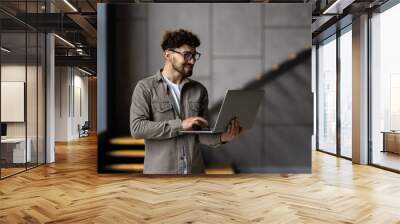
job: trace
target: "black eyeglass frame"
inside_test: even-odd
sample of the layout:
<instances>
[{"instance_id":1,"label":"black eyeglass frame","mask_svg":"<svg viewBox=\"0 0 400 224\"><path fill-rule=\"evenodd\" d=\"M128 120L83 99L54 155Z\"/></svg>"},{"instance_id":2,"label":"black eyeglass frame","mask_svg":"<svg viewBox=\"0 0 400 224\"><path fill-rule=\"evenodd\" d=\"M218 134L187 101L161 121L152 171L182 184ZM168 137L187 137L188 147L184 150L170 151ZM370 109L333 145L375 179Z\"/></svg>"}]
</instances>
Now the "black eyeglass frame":
<instances>
[{"instance_id":1,"label":"black eyeglass frame","mask_svg":"<svg viewBox=\"0 0 400 224\"><path fill-rule=\"evenodd\" d=\"M191 59L195 59L193 60L198 61L200 59L201 55L202 54L198 52L194 52L194 53L188 51L182 52L177 51L173 49L167 49L175 53L177 53L183 56L184 60L186 61L190 61Z\"/></svg>"}]
</instances>

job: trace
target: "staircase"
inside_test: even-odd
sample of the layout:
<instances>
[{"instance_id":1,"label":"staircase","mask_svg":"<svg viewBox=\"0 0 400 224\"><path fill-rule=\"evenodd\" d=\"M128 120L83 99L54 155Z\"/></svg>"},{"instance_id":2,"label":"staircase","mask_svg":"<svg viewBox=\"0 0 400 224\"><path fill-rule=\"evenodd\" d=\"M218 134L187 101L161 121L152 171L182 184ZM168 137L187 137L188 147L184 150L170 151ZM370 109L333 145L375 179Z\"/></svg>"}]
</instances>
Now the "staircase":
<instances>
[{"instance_id":1,"label":"staircase","mask_svg":"<svg viewBox=\"0 0 400 224\"><path fill-rule=\"evenodd\" d=\"M105 165L106 171L117 173L142 173L144 168L145 147L143 139L135 139L131 137L128 136L124 137L119 137L110 139L111 150L106 153L106 157L107 165ZM234 170L231 165L227 164L226 165L222 165L210 167L206 168L205 174L235 174Z\"/></svg>"},{"instance_id":2,"label":"staircase","mask_svg":"<svg viewBox=\"0 0 400 224\"><path fill-rule=\"evenodd\" d=\"M106 171L124 173L142 173L143 171L144 165L145 147L143 139L135 139L128 136L126 137L119 137L110 139L109 142L111 150L108 150L105 157L106 161L105 168Z\"/></svg>"}]
</instances>

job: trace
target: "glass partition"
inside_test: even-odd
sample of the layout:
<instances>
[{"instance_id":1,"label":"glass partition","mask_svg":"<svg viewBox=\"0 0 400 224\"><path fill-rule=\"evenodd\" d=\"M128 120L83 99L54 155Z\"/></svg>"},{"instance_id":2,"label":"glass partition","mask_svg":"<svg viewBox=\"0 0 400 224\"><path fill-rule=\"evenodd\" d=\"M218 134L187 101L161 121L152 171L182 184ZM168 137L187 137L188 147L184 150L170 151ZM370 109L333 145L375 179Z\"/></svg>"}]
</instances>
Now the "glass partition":
<instances>
[{"instance_id":1,"label":"glass partition","mask_svg":"<svg viewBox=\"0 0 400 224\"><path fill-rule=\"evenodd\" d=\"M18 20L11 14L0 11L0 42L1 52L0 61L1 103L0 107L1 115L0 174L0 178L4 178L11 175L21 172L45 162L45 61L46 57L45 48L45 35L33 27ZM43 11L44 1L25 1L11 2L0 2L0 7L7 9L18 8L21 12L38 13Z\"/></svg>"},{"instance_id":2,"label":"glass partition","mask_svg":"<svg viewBox=\"0 0 400 224\"><path fill-rule=\"evenodd\" d=\"M38 130L37 139L37 154L38 152L37 160L38 164L44 164L46 159L45 144L45 95L46 91L45 90L46 86L45 81L45 69L46 61L45 63L46 58L45 45L46 43L45 34L41 33L38 33L38 49L37 80L37 103L38 101L37 110L37 132Z\"/></svg>"},{"instance_id":3,"label":"glass partition","mask_svg":"<svg viewBox=\"0 0 400 224\"><path fill-rule=\"evenodd\" d=\"M337 77L336 68L336 36L333 36L319 45L317 54L318 72L318 143L318 149L327 152L336 154L336 129L336 92L336 81Z\"/></svg>"},{"instance_id":4,"label":"glass partition","mask_svg":"<svg viewBox=\"0 0 400 224\"><path fill-rule=\"evenodd\" d=\"M1 142L1 175L4 177L20 172L26 169L26 162L30 162L31 152L28 144L28 150L27 152L26 131L26 89L26 83L27 69L26 62L27 58L26 37L26 32L1 33L1 36L1 92L1 121L3 132Z\"/></svg>"},{"instance_id":5,"label":"glass partition","mask_svg":"<svg viewBox=\"0 0 400 224\"><path fill-rule=\"evenodd\" d=\"M38 115L37 111L38 101L37 102L38 94L37 82L38 76L38 50L37 46L38 38L37 32L28 32L27 35L27 83L26 81L27 89L27 96L26 100L27 108L26 106L27 114L27 150L30 151L29 158L27 165L28 168L33 167L37 165L38 155L37 151L38 147L37 135L38 129L37 119Z\"/></svg>"},{"instance_id":6,"label":"glass partition","mask_svg":"<svg viewBox=\"0 0 400 224\"><path fill-rule=\"evenodd\" d=\"M372 150L371 159L373 164L396 170L400 170L400 80L400 66L398 54L400 51L400 30L395 28L400 20L400 4L399 4L379 14L374 15L371 19L371 69L371 109L370 113L371 119L371 130Z\"/></svg>"}]
</instances>

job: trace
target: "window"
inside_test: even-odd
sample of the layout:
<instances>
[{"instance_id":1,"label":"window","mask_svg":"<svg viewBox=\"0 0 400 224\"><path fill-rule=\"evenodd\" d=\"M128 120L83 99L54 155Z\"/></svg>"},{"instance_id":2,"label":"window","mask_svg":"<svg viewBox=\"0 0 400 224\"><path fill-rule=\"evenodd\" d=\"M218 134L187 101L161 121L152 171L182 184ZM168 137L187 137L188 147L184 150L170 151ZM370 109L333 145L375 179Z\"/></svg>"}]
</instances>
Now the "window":
<instances>
[{"instance_id":1,"label":"window","mask_svg":"<svg viewBox=\"0 0 400 224\"><path fill-rule=\"evenodd\" d=\"M400 65L399 61L400 43L400 31L397 24L400 19L400 4L399 4L381 13L373 15L371 19L371 95L370 103L371 105L370 117L371 115L371 128L372 152L371 156L373 164L393 169L400 170L400 90Z\"/></svg>"},{"instance_id":2,"label":"window","mask_svg":"<svg viewBox=\"0 0 400 224\"><path fill-rule=\"evenodd\" d=\"M337 75L336 72L336 36L333 36L318 47L318 55L317 59L318 67L318 133L318 149L332 153L336 153L336 125L336 80Z\"/></svg>"},{"instance_id":3,"label":"window","mask_svg":"<svg viewBox=\"0 0 400 224\"><path fill-rule=\"evenodd\" d=\"M352 37L351 26L349 26L343 30L341 35L339 39L340 43L340 103L340 155L345 157L352 158Z\"/></svg>"}]
</instances>

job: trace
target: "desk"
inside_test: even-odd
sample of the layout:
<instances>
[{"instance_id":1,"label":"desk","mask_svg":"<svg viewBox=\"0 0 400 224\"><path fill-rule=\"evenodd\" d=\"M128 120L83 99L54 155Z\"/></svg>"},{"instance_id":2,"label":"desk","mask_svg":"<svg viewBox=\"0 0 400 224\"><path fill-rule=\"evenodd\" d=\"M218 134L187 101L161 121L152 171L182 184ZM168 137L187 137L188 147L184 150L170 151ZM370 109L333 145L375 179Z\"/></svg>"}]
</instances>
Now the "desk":
<instances>
[{"instance_id":1,"label":"desk","mask_svg":"<svg viewBox=\"0 0 400 224\"><path fill-rule=\"evenodd\" d=\"M6 160L6 163L20 163L31 162L31 148L32 142L30 138L27 138L25 143L25 138L7 138L5 139L1 139L1 157ZM28 143L26 148L26 152L25 153L25 148L26 142Z\"/></svg>"},{"instance_id":2,"label":"desk","mask_svg":"<svg viewBox=\"0 0 400 224\"><path fill-rule=\"evenodd\" d=\"M383 152L390 152L400 154L400 131L394 132L388 131L390 132L380 132L383 133Z\"/></svg>"}]
</instances>

